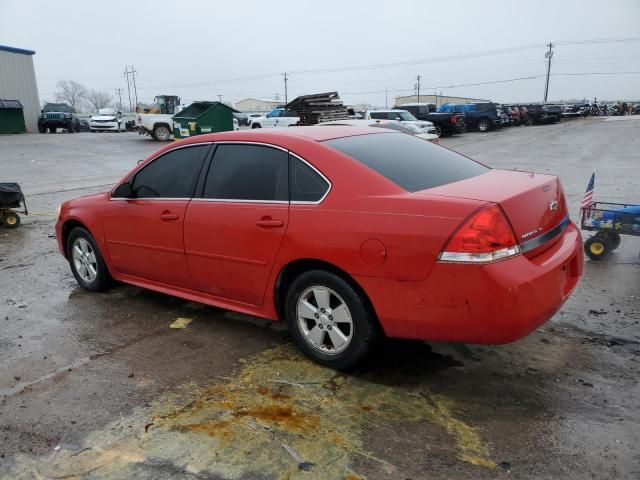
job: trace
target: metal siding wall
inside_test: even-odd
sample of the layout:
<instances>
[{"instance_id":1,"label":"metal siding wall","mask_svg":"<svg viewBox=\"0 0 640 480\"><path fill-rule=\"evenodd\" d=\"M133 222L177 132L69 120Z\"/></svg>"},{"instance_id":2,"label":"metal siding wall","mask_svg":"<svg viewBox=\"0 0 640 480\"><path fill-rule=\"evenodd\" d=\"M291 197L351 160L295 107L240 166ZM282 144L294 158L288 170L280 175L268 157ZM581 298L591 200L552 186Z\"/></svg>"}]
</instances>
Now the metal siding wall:
<instances>
[{"instance_id":1,"label":"metal siding wall","mask_svg":"<svg viewBox=\"0 0 640 480\"><path fill-rule=\"evenodd\" d=\"M24 108L24 116L26 127L33 132L37 132L37 117L41 109L38 92L32 55L26 55L3 51L0 51L0 98L7 99L16 99L20 101Z\"/></svg>"}]
</instances>

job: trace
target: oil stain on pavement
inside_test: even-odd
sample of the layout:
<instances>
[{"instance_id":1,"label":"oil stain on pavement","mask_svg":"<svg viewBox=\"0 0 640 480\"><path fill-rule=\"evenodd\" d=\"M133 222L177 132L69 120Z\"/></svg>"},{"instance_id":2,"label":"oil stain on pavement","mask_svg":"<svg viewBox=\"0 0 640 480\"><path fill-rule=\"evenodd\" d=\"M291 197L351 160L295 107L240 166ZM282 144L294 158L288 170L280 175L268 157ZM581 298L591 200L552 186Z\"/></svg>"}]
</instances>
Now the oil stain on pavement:
<instances>
[{"instance_id":1,"label":"oil stain on pavement","mask_svg":"<svg viewBox=\"0 0 640 480\"><path fill-rule=\"evenodd\" d=\"M82 447L62 448L49 458L34 459L25 456L17 464L25 478L133 478L139 467L155 467L189 478L264 479L360 479L354 460L365 461L391 477L398 470L392 463L368 451L362 439L363 432L387 424L400 425L428 422L446 433L458 459L483 468L492 469L496 466L480 431L459 418L465 407L428 389L427 382L398 386L367 373L353 375L338 373L309 362L291 346L278 346L264 351L243 363L239 373L205 388L186 385L178 393L166 394L148 407L139 409L132 416L121 419L90 435Z\"/></svg>"}]
</instances>

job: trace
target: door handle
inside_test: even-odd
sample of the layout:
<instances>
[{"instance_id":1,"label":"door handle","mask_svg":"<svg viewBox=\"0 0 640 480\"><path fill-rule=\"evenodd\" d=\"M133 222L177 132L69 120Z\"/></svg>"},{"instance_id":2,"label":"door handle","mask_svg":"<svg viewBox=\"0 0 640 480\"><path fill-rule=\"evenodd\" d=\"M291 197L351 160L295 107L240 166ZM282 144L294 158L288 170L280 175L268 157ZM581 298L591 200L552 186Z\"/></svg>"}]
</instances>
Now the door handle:
<instances>
[{"instance_id":1,"label":"door handle","mask_svg":"<svg viewBox=\"0 0 640 480\"><path fill-rule=\"evenodd\" d=\"M165 211L159 215L159 218L164 221L172 221L177 220L179 219L179 215L168 211Z\"/></svg>"},{"instance_id":2,"label":"door handle","mask_svg":"<svg viewBox=\"0 0 640 480\"><path fill-rule=\"evenodd\" d=\"M265 228L276 228L284 226L284 222L280 220L274 220L269 217L267 217L256 221L256 225Z\"/></svg>"}]
</instances>

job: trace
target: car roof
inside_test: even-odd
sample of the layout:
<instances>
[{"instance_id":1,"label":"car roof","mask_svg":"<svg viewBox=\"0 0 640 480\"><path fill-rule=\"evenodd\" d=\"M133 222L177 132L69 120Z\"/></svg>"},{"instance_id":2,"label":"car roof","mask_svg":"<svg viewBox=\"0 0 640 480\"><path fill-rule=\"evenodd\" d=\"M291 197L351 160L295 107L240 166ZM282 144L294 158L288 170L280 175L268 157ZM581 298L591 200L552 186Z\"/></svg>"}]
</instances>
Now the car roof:
<instances>
[{"instance_id":1,"label":"car roof","mask_svg":"<svg viewBox=\"0 0 640 480\"><path fill-rule=\"evenodd\" d=\"M387 133L388 131L373 127L348 126L340 125L319 125L317 126L307 126L267 129L257 129L230 131L199 135L189 139L183 143L195 143L213 141L270 141L278 137L303 137L313 141L321 142L327 140L352 136Z\"/></svg>"},{"instance_id":2,"label":"car roof","mask_svg":"<svg viewBox=\"0 0 640 480\"><path fill-rule=\"evenodd\" d=\"M404 110L405 109L400 108L395 108L393 109L380 109L368 110L368 112L391 113Z\"/></svg>"}]
</instances>

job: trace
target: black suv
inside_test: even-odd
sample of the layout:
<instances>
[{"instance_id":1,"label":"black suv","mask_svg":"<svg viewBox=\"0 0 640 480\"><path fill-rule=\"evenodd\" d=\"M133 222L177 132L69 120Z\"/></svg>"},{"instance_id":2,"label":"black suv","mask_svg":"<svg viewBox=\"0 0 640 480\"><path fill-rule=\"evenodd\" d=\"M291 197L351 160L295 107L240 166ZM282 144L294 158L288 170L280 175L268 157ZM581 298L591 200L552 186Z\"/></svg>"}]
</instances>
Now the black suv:
<instances>
[{"instance_id":1,"label":"black suv","mask_svg":"<svg viewBox=\"0 0 640 480\"><path fill-rule=\"evenodd\" d=\"M45 133L47 130L51 133L55 133L58 128L66 129L70 133L74 133L81 130L80 122L78 118L74 116L75 110L67 104L57 103L46 103L38 118L38 129L40 133Z\"/></svg>"}]
</instances>

